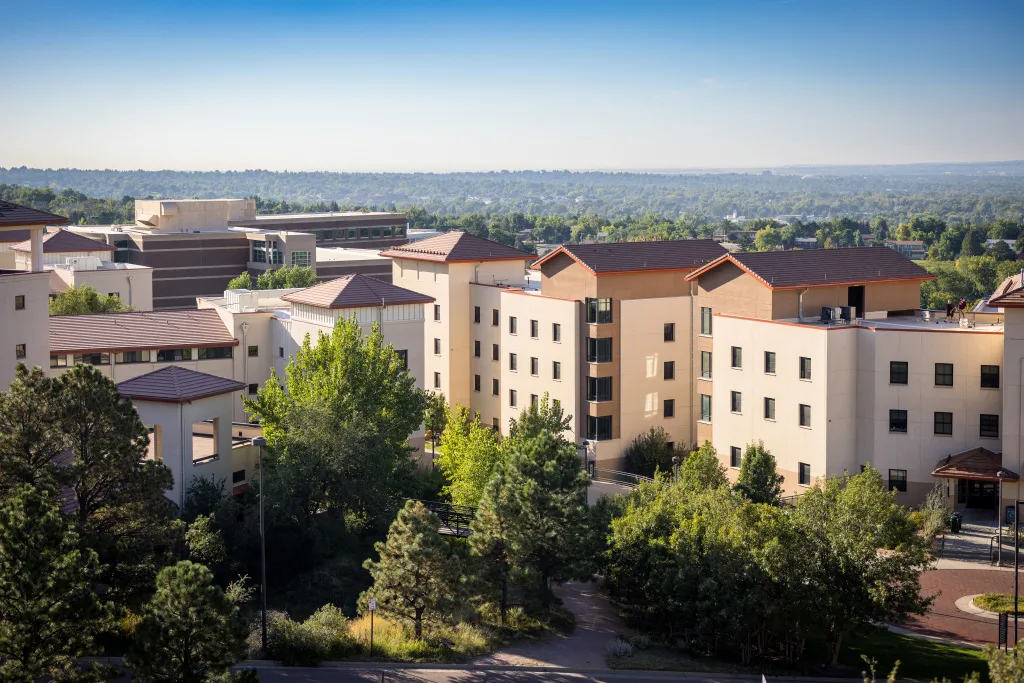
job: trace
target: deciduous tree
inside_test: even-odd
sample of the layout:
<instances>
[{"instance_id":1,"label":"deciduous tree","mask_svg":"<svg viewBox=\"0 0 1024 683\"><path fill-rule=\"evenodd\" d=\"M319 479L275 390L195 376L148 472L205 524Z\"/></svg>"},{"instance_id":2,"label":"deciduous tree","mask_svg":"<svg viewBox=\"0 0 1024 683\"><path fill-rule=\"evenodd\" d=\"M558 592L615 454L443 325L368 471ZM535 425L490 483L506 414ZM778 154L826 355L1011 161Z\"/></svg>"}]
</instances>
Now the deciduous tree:
<instances>
[{"instance_id":1,"label":"deciduous tree","mask_svg":"<svg viewBox=\"0 0 1024 683\"><path fill-rule=\"evenodd\" d=\"M118 296L101 294L93 287L86 285L72 286L56 295L54 299L50 301L49 308L50 315L74 315L118 312L132 310L130 306L125 305Z\"/></svg>"},{"instance_id":2,"label":"deciduous tree","mask_svg":"<svg viewBox=\"0 0 1024 683\"><path fill-rule=\"evenodd\" d=\"M784 477L777 472L777 464L773 455L764 446L763 441L747 444L741 464L738 479L734 487L735 490L752 502L774 505L778 504L781 496Z\"/></svg>"},{"instance_id":3,"label":"deciduous tree","mask_svg":"<svg viewBox=\"0 0 1024 683\"><path fill-rule=\"evenodd\" d=\"M448 409L447 425L441 439L441 451L435 462L448 482L443 491L451 497L452 502L458 505L477 506L484 490L504 452L493 429L480 423L478 417L463 406L457 406L453 409Z\"/></svg>"}]
</instances>

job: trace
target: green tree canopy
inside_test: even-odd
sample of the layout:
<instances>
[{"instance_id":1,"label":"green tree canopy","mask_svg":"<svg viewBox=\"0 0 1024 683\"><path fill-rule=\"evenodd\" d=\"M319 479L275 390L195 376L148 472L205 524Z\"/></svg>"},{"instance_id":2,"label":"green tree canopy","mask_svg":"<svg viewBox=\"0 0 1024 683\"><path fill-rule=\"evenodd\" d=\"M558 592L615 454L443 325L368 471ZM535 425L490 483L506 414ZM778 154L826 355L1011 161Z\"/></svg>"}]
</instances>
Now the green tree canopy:
<instances>
[{"instance_id":1,"label":"green tree canopy","mask_svg":"<svg viewBox=\"0 0 1024 683\"><path fill-rule=\"evenodd\" d=\"M779 505L784 477L777 472L777 464L773 455L764 446L763 441L747 444L741 464L738 479L734 487L736 491L752 502L773 505Z\"/></svg>"},{"instance_id":2,"label":"green tree canopy","mask_svg":"<svg viewBox=\"0 0 1024 683\"><path fill-rule=\"evenodd\" d=\"M657 471L666 472L672 472L673 458L678 456L682 461L685 451L670 445L668 435L662 427L653 428L635 437L625 451L624 456L626 463L626 469L631 472L648 477L653 477Z\"/></svg>"},{"instance_id":3,"label":"green tree canopy","mask_svg":"<svg viewBox=\"0 0 1024 683\"><path fill-rule=\"evenodd\" d=\"M689 456L684 459L679 470L679 479L684 485L697 490L725 487L728 483L724 467L719 461L716 450L709 442L705 442L696 450L691 452Z\"/></svg>"},{"instance_id":4,"label":"green tree canopy","mask_svg":"<svg viewBox=\"0 0 1024 683\"><path fill-rule=\"evenodd\" d=\"M447 409L447 425L440 441L441 451L436 460L437 466L444 475L447 482L443 491L457 505L475 506L479 502L485 486L492 476L499 461L503 460L504 452L493 428L481 424L477 416L462 406Z\"/></svg>"},{"instance_id":5,"label":"green tree canopy","mask_svg":"<svg viewBox=\"0 0 1024 683\"><path fill-rule=\"evenodd\" d=\"M443 393L439 392L428 392L424 412L424 427L431 432L432 446L436 444L438 438L447 426L447 402Z\"/></svg>"},{"instance_id":6,"label":"green tree canopy","mask_svg":"<svg viewBox=\"0 0 1024 683\"><path fill-rule=\"evenodd\" d=\"M63 452L67 445L66 435L54 427L52 420L46 417L58 415L62 405L61 395L55 382L37 367L30 371L23 363L16 367L15 378L6 392L0 392L0 498L13 488L25 482L41 488L56 489L58 473L54 459Z\"/></svg>"},{"instance_id":7,"label":"green tree canopy","mask_svg":"<svg viewBox=\"0 0 1024 683\"><path fill-rule=\"evenodd\" d=\"M31 683L51 676L59 680L72 673L76 658L91 653L94 638L103 627L109 611L92 590L100 572L95 551L82 548L77 534L68 527L60 512L54 495L26 483L7 492L0 500L0 677L5 681Z\"/></svg>"},{"instance_id":8,"label":"green tree canopy","mask_svg":"<svg viewBox=\"0 0 1024 683\"><path fill-rule=\"evenodd\" d=\"M251 290L254 288L251 276L248 271L245 271L228 282L226 289L233 290L242 289L247 290Z\"/></svg>"},{"instance_id":9,"label":"green tree canopy","mask_svg":"<svg viewBox=\"0 0 1024 683\"><path fill-rule=\"evenodd\" d=\"M49 315L76 315L127 311L133 309L122 302L118 296L101 294L94 287L86 285L72 286L56 295L54 299L49 302Z\"/></svg>"},{"instance_id":10,"label":"green tree canopy","mask_svg":"<svg viewBox=\"0 0 1024 683\"><path fill-rule=\"evenodd\" d=\"M392 524L385 541L376 543L375 548L380 557L377 561L369 559L363 564L373 579L373 585L359 601L362 605L371 597L377 599L379 608L411 622L417 639L422 638L424 619L428 616L440 617L443 609L453 604L457 597L462 569L458 557L443 536L439 534L440 520L418 501L408 501Z\"/></svg>"},{"instance_id":11,"label":"green tree canopy","mask_svg":"<svg viewBox=\"0 0 1024 683\"><path fill-rule=\"evenodd\" d=\"M316 282L316 277L312 267L292 266L285 266L277 269L267 270L260 274L256 283L256 288L262 290L293 288L304 288L313 286Z\"/></svg>"},{"instance_id":12,"label":"green tree canopy","mask_svg":"<svg viewBox=\"0 0 1024 683\"><path fill-rule=\"evenodd\" d=\"M185 683L210 683L215 677L225 675L229 668L241 659L245 651L246 624L237 607L213 581L213 573L203 565L182 560L175 565L164 568L156 577L156 592L144 607L126 662L133 673L133 679L145 683L164 683L170 681Z\"/></svg>"}]
</instances>

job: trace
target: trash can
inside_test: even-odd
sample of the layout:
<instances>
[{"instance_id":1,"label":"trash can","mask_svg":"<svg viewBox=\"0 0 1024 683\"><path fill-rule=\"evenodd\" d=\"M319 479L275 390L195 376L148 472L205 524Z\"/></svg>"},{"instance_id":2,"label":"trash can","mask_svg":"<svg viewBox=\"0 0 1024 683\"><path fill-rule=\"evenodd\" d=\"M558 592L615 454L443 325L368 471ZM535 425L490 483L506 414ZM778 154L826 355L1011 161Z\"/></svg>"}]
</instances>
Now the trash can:
<instances>
[{"instance_id":1,"label":"trash can","mask_svg":"<svg viewBox=\"0 0 1024 683\"><path fill-rule=\"evenodd\" d=\"M962 512L955 512L951 514L950 523L950 533L960 533L962 526Z\"/></svg>"}]
</instances>

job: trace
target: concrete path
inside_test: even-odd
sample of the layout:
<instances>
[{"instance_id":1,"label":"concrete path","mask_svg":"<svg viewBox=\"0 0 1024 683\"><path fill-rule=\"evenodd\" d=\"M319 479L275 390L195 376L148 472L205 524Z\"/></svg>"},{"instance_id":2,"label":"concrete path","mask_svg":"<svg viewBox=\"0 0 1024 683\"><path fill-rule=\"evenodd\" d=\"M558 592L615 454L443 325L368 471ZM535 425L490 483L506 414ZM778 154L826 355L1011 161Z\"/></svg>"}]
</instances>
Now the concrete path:
<instances>
[{"instance_id":1,"label":"concrete path","mask_svg":"<svg viewBox=\"0 0 1024 683\"><path fill-rule=\"evenodd\" d=\"M542 666L574 669L607 670L606 657L608 644L618 634L626 634L631 632L618 616L616 609L605 596L599 593L595 582L581 583L568 583L556 589L556 593L563 601L563 607L576 615L575 630L568 636L551 636L539 641L521 644L499 650L471 663L476 666L510 666L533 667Z\"/></svg>"},{"instance_id":2,"label":"concrete path","mask_svg":"<svg viewBox=\"0 0 1024 683\"><path fill-rule=\"evenodd\" d=\"M978 644L993 643L997 640L997 623L980 614L973 614L958 608L956 603L964 597L984 593L1013 593L1013 572L994 571L987 569L948 569L927 571L921 574L922 594L928 596L939 593L928 613L923 616L913 618L900 625L912 635L919 634L952 641L965 641Z\"/></svg>"}]
</instances>

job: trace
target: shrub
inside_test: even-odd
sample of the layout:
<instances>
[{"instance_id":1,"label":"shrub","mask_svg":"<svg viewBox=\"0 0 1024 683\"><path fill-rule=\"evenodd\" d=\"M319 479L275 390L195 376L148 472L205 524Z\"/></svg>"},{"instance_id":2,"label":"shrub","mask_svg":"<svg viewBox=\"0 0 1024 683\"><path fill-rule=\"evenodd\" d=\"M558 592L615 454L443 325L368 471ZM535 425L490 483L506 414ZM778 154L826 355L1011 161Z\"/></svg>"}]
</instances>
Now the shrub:
<instances>
[{"instance_id":1,"label":"shrub","mask_svg":"<svg viewBox=\"0 0 1024 683\"><path fill-rule=\"evenodd\" d=\"M638 650L645 650L649 648L651 641L649 636L645 634L634 634L628 641Z\"/></svg>"},{"instance_id":2,"label":"shrub","mask_svg":"<svg viewBox=\"0 0 1024 683\"><path fill-rule=\"evenodd\" d=\"M409 626L378 615L374 619L374 659L409 662L434 661L456 661L487 653L491 639L491 631L485 627L464 623L452 627L430 624L422 639L417 640ZM366 614L349 622L350 632L357 642L362 652L369 652L370 616ZM452 642L451 648L441 644L442 638Z\"/></svg>"},{"instance_id":3,"label":"shrub","mask_svg":"<svg viewBox=\"0 0 1024 683\"><path fill-rule=\"evenodd\" d=\"M268 657L288 666L315 666L326 660L345 658L358 652L359 646L351 634L348 621L337 606L329 604L322 607L304 622L296 622L281 612L268 612ZM261 623L256 619L250 632L248 641L250 657L257 657L260 649Z\"/></svg>"},{"instance_id":4,"label":"shrub","mask_svg":"<svg viewBox=\"0 0 1024 683\"><path fill-rule=\"evenodd\" d=\"M626 658L631 657L634 653L634 646L628 642L619 638L617 638L608 643L607 649L609 656L621 658Z\"/></svg>"},{"instance_id":5,"label":"shrub","mask_svg":"<svg viewBox=\"0 0 1024 683\"><path fill-rule=\"evenodd\" d=\"M317 640L325 644L327 653L325 658L332 659L340 659L358 653L360 647L350 632L348 621L339 608L331 604L326 604L303 623L303 627L312 632Z\"/></svg>"}]
</instances>

